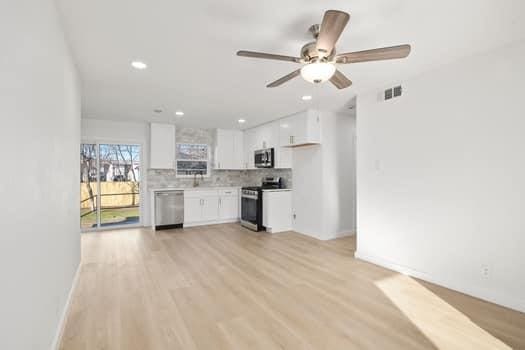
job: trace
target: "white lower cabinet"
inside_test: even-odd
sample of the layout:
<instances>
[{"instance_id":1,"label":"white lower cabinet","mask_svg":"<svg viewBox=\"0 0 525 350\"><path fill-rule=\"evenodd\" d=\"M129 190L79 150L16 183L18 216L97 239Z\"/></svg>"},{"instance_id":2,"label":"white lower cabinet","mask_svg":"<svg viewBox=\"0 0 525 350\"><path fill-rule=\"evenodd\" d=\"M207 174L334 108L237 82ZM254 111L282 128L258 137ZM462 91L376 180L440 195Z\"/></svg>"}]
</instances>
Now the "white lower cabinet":
<instances>
[{"instance_id":1,"label":"white lower cabinet","mask_svg":"<svg viewBox=\"0 0 525 350\"><path fill-rule=\"evenodd\" d=\"M193 189L184 191L184 227L217 223L238 221L239 217L238 203L239 193L238 187L230 189L222 189L218 190L202 189L203 190Z\"/></svg>"},{"instance_id":2,"label":"white lower cabinet","mask_svg":"<svg viewBox=\"0 0 525 350\"><path fill-rule=\"evenodd\" d=\"M239 218L239 198L238 191L228 190L223 190L219 197L219 220L235 220Z\"/></svg>"},{"instance_id":3,"label":"white lower cabinet","mask_svg":"<svg viewBox=\"0 0 525 350\"><path fill-rule=\"evenodd\" d=\"M199 197L187 196L185 192L184 199L184 223L191 223L198 222L202 220L202 198Z\"/></svg>"},{"instance_id":4,"label":"white lower cabinet","mask_svg":"<svg viewBox=\"0 0 525 350\"><path fill-rule=\"evenodd\" d=\"M263 224L266 228L267 232L274 233L292 230L292 190L263 190Z\"/></svg>"},{"instance_id":5,"label":"white lower cabinet","mask_svg":"<svg viewBox=\"0 0 525 350\"><path fill-rule=\"evenodd\" d=\"M217 220L219 217L219 197L215 194L216 195L211 195L205 196L202 200L202 221L205 221L204 222Z\"/></svg>"}]
</instances>

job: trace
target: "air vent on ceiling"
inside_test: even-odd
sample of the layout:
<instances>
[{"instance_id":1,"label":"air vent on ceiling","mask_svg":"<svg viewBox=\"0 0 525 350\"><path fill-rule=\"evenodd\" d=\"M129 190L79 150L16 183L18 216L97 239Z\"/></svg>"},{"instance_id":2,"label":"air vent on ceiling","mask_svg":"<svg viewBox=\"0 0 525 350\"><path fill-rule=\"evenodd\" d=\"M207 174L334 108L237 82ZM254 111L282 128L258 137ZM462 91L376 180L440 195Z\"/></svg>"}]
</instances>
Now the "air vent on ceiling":
<instances>
[{"instance_id":1,"label":"air vent on ceiling","mask_svg":"<svg viewBox=\"0 0 525 350\"><path fill-rule=\"evenodd\" d=\"M398 86L384 90L384 101L389 100L393 98L400 97L402 94L402 86L400 85Z\"/></svg>"}]
</instances>

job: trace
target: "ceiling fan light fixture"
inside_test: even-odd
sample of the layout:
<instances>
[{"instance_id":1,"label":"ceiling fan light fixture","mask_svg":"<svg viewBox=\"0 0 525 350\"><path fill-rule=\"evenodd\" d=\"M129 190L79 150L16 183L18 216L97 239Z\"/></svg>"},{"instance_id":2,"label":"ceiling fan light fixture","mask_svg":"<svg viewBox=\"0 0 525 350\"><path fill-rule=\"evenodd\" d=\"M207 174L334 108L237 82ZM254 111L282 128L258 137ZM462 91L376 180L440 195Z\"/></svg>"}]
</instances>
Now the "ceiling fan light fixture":
<instances>
[{"instance_id":1,"label":"ceiling fan light fixture","mask_svg":"<svg viewBox=\"0 0 525 350\"><path fill-rule=\"evenodd\" d=\"M301 76L307 81L313 83L320 83L328 81L334 74L336 70L334 64L327 62L316 62L304 65L301 69Z\"/></svg>"}]
</instances>

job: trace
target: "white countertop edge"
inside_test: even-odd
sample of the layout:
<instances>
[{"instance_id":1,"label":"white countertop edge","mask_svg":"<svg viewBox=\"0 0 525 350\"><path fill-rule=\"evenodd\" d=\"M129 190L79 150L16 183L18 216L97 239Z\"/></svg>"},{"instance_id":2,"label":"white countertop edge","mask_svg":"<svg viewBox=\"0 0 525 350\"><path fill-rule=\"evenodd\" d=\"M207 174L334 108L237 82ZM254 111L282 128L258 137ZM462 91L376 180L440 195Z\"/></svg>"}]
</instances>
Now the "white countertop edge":
<instances>
[{"instance_id":1,"label":"white countertop edge","mask_svg":"<svg viewBox=\"0 0 525 350\"><path fill-rule=\"evenodd\" d=\"M180 187L182 188L176 187L156 188L148 190L151 192L173 191L204 191L223 190L230 190L234 189L239 191L241 187L235 186L229 186L231 187L223 186L219 186L215 187Z\"/></svg>"},{"instance_id":2,"label":"white countertop edge","mask_svg":"<svg viewBox=\"0 0 525 350\"><path fill-rule=\"evenodd\" d=\"M292 191L292 189L264 189L261 191L266 192L279 192Z\"/></svg>"}]
</instances>

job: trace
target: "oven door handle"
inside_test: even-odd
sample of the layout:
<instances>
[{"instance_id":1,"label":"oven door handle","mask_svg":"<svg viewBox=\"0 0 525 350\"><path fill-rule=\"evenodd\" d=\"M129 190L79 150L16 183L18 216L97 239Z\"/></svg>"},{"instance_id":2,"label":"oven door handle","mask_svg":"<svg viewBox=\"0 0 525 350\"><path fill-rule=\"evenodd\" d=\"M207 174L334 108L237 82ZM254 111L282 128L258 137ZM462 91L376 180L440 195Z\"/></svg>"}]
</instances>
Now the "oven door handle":
<instances>
[{"instance_id":1,"label":"oven door handle","mask_svg":"<svg viewBox=\"0 0 525 350\"><path fill-rule=\"evenodd\" d=\"M257 200L258 198L258 196L248 195L243 194L241 197L242 198L252 199Z\"/></svg>"}]
</instances>

